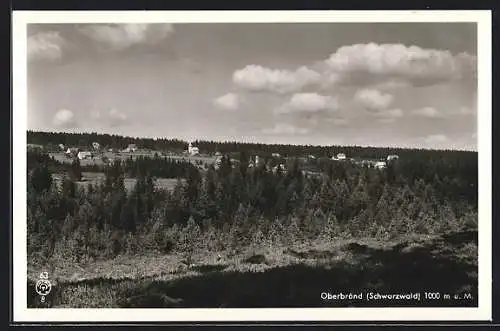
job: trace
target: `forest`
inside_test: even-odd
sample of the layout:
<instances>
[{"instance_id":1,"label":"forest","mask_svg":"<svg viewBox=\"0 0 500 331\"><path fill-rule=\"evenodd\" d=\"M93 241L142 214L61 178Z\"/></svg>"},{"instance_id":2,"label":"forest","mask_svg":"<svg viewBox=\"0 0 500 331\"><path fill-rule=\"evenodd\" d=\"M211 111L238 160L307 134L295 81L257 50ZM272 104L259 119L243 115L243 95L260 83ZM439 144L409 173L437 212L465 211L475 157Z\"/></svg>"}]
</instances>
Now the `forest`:
<instances>
[{"instance_id":1,"label":"forest","mask_svg":"<svg viewBox=\"0 0 500 331\"><path fill-rule=\"evenodd\" d=\"M28 152L28 190L27 194L28 258L36 262L52 256L80 262L112 258L120 255L153 252L191 255L198 251L227 252L234 255L247 248L257 249L263 246L289 246L316 240L330 241L334 238L353 238L370 237L386 240L417 234L436 234L468 227L477 228L477 152L445 151L334 146L330 147L225 143L197 141L202 153L222 152L224 156L220 167L201 170L189 163L149 157L116 162L98 169L106 174L103 183L82 188L75 186L83 171L77 160L71 164L61 164L41 152ZM322 175L313 177L305 176L302 171L304 164L292 156L288 171L271 173L264 166L249 169L247 157L253 153L278 153L289 156L324 155L339 150L354 157L383 158L388 154L397 154L401 157L382 170L358 166L350 162L337 162L324 158L310 162ZM104 146L123 147L130 143L160 151L185 149L185 143L179 140L139 139L107 135L28 132L28 143L48 146L63 143L77 146L98 142ZM168 191L154 186L157 177L180 178L175 189ZM69 174L60 189L53 184L52 175L55 171ZM125 176L137 177L137 183L131 192L126 191L123 183ZM240 162L233 167L229 153L238 152Z\"/></svg>"},{"instance_id":2,"label":"forest","mask_svg":"<svg viewBox=\"0 0 500 331\"><path fill-rule=\"evenodd\" d=\"M201 153L214 153L218 151L222 153L237 153L256 154L269 157L273 153L279 153L283 156L301 156L314 155L318 157L330 157L335 153L342 152L349 156L354 156L358 158L385 158L390 154L396 154L405 159L419 159L426 160L445 155L449 162L457 164L455 160L467 158L469 162L477 162L477 153L464 151L440 151L421 149L368 147L354 146L324 146L302 145L263 144L227 141L223 142L196 140L192 144L199 147ZM177 139L124 137L117 135L90 133L74 133L27 131L27 143L45 146L49 150L59 150L58 144L69 146L90 146L94 141L107 148L122 149L131 144L135 144L141 148L157 151L166 151L181 152L187 149L188 142Z\"/></svg>"}]
</instances>

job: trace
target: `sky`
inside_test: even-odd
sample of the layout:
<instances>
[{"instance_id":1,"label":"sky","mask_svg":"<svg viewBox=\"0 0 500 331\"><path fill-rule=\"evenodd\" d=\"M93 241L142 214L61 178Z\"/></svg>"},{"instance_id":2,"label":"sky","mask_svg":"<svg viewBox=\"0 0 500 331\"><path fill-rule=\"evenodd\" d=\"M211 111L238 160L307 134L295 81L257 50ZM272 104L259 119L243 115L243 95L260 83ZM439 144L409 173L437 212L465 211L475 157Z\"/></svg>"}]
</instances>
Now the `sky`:
<instances>
[{"instance_id":1,"label":"sky","mask_svg":"<svg viewBox=\"0 0 500 331\"><path fill-rule=\"evenodd\" d=\"M29 24L28 29L28 129L73 132L98 132L140 137L160 137L190 140L200 139L293 144L379 146L477 150L477 32L475 23L242 23L153 24Z\"/></svg>"}]
</instances>

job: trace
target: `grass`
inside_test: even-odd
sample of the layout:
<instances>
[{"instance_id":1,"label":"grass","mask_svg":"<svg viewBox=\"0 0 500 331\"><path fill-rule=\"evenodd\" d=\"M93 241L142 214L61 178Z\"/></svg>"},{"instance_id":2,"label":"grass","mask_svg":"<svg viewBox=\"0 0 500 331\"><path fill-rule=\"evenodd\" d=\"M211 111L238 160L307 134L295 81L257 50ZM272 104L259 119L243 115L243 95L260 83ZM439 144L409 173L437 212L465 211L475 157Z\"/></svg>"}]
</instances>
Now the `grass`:
<instances>
[{"instance_id":1,"label":"grass","mask_svg":"<svg viewBox=\"0 0 500 331\"><path fill-rule=\"evenodd\" d=\"M229 252L198 252L192 256L192 265L187 265L184 256L153 254L138 256L120 256L112 260L91 262L85 265L79 265L65 261L52 261L50 278L54 286L45 304L41 304L34 290L34 284L40 272L48 266L28 265L28 302L30 307L61 307L84 308L111 307L195 307L202 308L229 307L233 308L266 307L385 306L477 306L477 231L466 230L438 236L408 237L395 241L381 241L371 238L352 240L317 241L307 244L278 247L261 247L257 249L249 249L233 254ZM383 293L434 292L454 294L469 293L474 297L470 300L388 301L325 301L320 299L320 292L377 292Z\"/></svg>"}]
</instances>

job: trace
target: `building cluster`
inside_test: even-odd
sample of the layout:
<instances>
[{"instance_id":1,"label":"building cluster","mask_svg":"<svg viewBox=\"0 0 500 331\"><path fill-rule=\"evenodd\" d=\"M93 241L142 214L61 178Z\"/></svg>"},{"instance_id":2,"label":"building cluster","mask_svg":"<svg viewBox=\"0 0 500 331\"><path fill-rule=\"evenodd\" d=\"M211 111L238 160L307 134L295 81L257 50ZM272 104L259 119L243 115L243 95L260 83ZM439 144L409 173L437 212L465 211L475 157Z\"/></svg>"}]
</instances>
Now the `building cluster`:
<instances>
[{"instance_id":1,"label":"building cluster","mask_svg":"<svg viewBox=\"0 0 500 331\"><path fill-rule=\"evenodd\" d=\"M343 153L339 153L335 155L331 158L331 159L335 161L344 161L348 160L353 161L357 164L361 166L374 168L377 169L383 169L387 167L388 163L395 161L399 159L399 156L394 154L390 155L387 156L385 160L381 159L375 160L366 159L360 160L355 161L354 159L350 159Z\"/></svg>"},{"instance_id":2,"label":"building cluster","mask_svg":"<svg viewBox=\"0 0 500 331\"><path fill-rule=\"evenodd\" d=\"M62 149L66 149L65 153L68 158L78 158L79 160L94 159L95 155L91 150L83 149L85 148L69 147L65 148L62 144L58 146Z\"/></svg>"},{"instance_id":3,"label":"building cluster","mask_svg":"<svg viewBox=\"0 0 500 331\"><path fill-rule=\"evenodd\" d=\"M80 160L93 160L97 157L100 157L103 151L103 149L98 142L93 142L90 147L76 147L66 146L63 144L58 144L60 150L64 151L65 155L69 158L77 158ZM139 148L134 144L129 144L126 148L120 151L116 149L112 148L108 149L108 152L120 153L129 153L136 152Z\"/></svg>"},{"instance_id":4,"label":"building cluster","mask_svg":"<svg viewBox=\"0 0 500 331\"><path fill-rule=\"evenodd\" d=\"M331 158L333 159L331 160L339 161L343 161L347 159L345 154L343 153L339 153Z\"/></svg>"},{"instance_id":5,"label":"building cluster","mask_svg":"<svg viewBox=\"0 0 500 331\"><path fill-rule=\"evenodd\" d=\"M389 155L384 159L367 159L357 160L347 157L345 153L338 153L330 159L334 161L345 162L352 162L357 165L381 170L386 168L389 163L399 159L399 155ZM248 169L259 168L264 168L268 171L275 173L279 171L282 173L287 173L287 167L283 160L276 162L272 162L272 160L281 159L277 153L273 153L271 158L267 160L258 155L253 156L249 158L248 165ZM222 166L223 156L220 152L215 152L215 159L213 164L215 169L218 169ZM310 170L302 170L303 175L310 177L320 175L318 171ZM317 158L313 155L306 156L308 157L299 158L299 161L307 163ZM231 158L231 163L234 168L240 161Z\"/></svg>"},{"instance_id":6,"label":"building cluster","mask_svg":"<svg viewBox=\"0 0 500 331\"><path fill-rule=\"evenodd\" d=\"M93 142L87 147L76 147L66 146L63 144L59 144L59 149L65 153L67 157L72 159L76 158L80 160L93 160L96 158L101 159L106 163L111 160L103 154L104 148L97 142ZM287 157L283 157L280 153L273 152L268 159L258 155L251 156L248 162L248 169L260 168L270 172L277 173L277 172L286 173L287 169L286 163ZM337 152L331 158L332 161L341 162L350 162L360 166L378 169L382 169L386 168L388 164L399 159L399 156L394 154L389 155L384 159L357 159L349 158L344 152ZM111 148L105 151L118 155L121 153L133 153L139 150L137 144L130 144L122 150ZM192 156L200 155L199 147L194 146L193 142L189 142L187 148L183 153ZM219 169L223 161L223 154L217 151L213 160L213 165L215 169ZM299 158L299 162L303 162L306 164L313 164L318 157L314 155L306 155L308 156ZM313 169L303 170L303 174L307 176L316 176L320 173ZM209 164L201 159L196 159L196 165L202 169L207 167ZM233 168L241 166L239 160L233 159L229 159ZM28 144L28 150L39 149L43 149L43 146L39 145Z\"/></svg>"},{"instance_id":7,"label":"building cluster","mask_svg":"<svg viewBox=\"0 0 500 331\"><path fill-rule=\"evenodd\" d=\"M138 149L136 145L134 144L129 144L122 152L128 153L132 153L137 151Z\"/></svg>"}]
</instances>

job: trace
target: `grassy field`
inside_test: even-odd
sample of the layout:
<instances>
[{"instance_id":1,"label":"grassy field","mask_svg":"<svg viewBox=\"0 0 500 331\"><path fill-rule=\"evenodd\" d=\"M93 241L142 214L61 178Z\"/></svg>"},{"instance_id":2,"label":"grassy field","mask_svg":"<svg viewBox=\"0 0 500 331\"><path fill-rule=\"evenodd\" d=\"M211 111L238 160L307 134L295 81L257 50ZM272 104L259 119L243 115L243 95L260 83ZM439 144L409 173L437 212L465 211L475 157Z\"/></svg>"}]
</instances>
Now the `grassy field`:
<instances>
[{"instance_id":1,"label":"grassy field","mask_svg":"<svg viewBox=\"0 0 500 331\"><path fill-rule=\"evenodd\" d=\"M90 262L85 265L53 260L44 265L28 264L28 307L106 308L117 307L155 308L168 307L228 308L269 307L429 306L477 306L477 230L463 230L438 236L405 237L397 241L384 242L369 238L354 240L334 239L329 242L320 241L288 247L262 247L256 250L247 250L232 254L222 251L218 254L202 252L193 255L192 262L187 263L183 256L155 254L147 256L120 256L112 260ZM340 293L357 293L378 292L382 294L399 293L421 293L421 301L349 300L324 301L320 297L321 292ZM48 271L53 287L45 303L41 303L33 288L41 271ZM452 299L443 300L424 300L424 292L450 293ZM464 294L472 294L472 299L463 298ZM460 299L453 299L454 294L460 295Z\"/></svg>"},{"instance_id":2,"label":"grassy field","mask_svg":"<svg viewBox=\"0 0 500 331\"><path fill-rule=\"evenodd\" d=\"M82 172L82 181L76 182L79 187L88 187L89 184L95 185L105 180L105 174L100 172ZM177 183L177 179L173 178L157 178L155 183L157 188L169 190L173 190ZM127 191L131 191L134 187L137 181L137 178L124 178L124 184ZM62 183L63 174L53 174L52 176L54 181L57 183Z\"/></svg>"}]
</instances>

